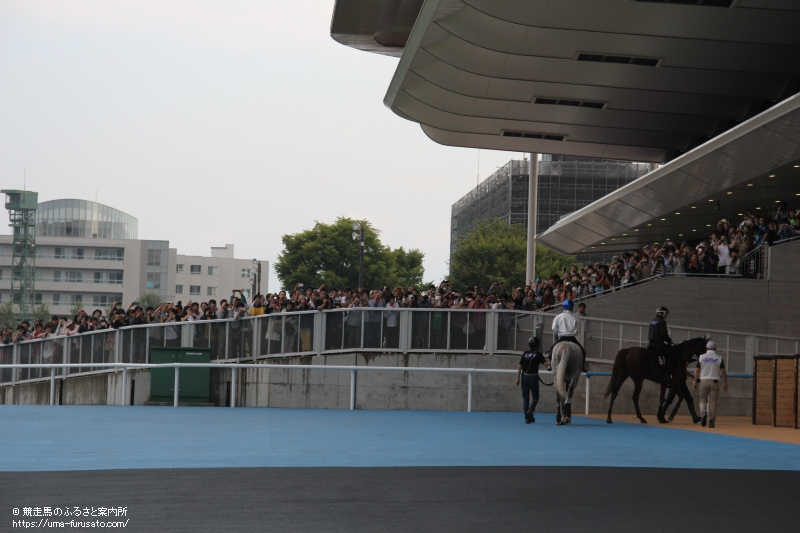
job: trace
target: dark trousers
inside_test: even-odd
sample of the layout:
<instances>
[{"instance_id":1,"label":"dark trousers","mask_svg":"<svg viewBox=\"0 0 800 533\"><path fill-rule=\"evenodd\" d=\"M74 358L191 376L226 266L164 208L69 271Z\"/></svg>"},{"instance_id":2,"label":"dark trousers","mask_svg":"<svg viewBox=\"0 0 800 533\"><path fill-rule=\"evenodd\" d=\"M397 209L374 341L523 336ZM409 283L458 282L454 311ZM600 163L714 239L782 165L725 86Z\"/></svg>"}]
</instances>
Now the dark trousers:
<instances>
[{"instance_id":1,"label":"dark trousers","mask_svg":"<svg viewBox=\"0 0 800 533\"><path fill-rule=\"evenodd\" d=\"M521 377L521 385L523 400L523 407L524 413L534 412L539 400L539 382L538 375L532 374L525 374L523 373Z\"/></svg>"}]
</instances>

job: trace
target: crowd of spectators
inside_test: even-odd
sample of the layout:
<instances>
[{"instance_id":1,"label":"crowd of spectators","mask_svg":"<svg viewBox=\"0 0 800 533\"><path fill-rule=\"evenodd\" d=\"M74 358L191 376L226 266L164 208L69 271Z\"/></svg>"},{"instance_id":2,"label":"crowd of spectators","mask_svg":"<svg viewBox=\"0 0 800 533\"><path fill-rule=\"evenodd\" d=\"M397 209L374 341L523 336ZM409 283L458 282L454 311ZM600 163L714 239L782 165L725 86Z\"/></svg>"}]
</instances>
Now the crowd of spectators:
<instances>
[{"instance_id":1,"label":"crowd of spectators","mask_svg":"<svg viewBox=\"0 0 800 533\"><path fill-rule=\"evenodd\" d=\"M487 287L454 288L448 280L422 288L412 286L366 290L328 287L325 283L317 288L306 288L299 283L290 291L281 291L264 295L258 294L249 303L242 290L233 290L230 298L219 301L162 303L156 307L142 307L136 301L124 310L117 301L107 312L96 308L91 314L81 311L72 318L54 317L49 321L24 321L15 330L5 327L1 343L10 344L33 339L72 335L136 325L180 323L226 319L239 320L246 317L296 311L371 308L380 313L350 313L343 315L339 323L329 324L334 336L341 330L343 337L361 335L361 322L383 322L387 343L394 344L399 334L399 313L393 310L404 308L437 309L501 309L532 311L553 309L566 300L582 301L600 294L634 285L650 278L668 275L715 275L738 276L742 274L742 258L765 243L771 244L800 235L800 209L789 210L781 203L774 212L764 216L747 211L738 225L722 218L708 236L699 240L647 245L641 249L614 256L609 263L597 263L582 266L574 265L561 274L530 281L527 285L507 287L500 281ZM165 328L165 344L178 344L178 328ZM465 332L483 329L483 319L473 318L470 324L462 325ZM291 326L299 332L303 346L310 344L310 335L304 335L302 321Z\"/></svg>"}]
</instances>

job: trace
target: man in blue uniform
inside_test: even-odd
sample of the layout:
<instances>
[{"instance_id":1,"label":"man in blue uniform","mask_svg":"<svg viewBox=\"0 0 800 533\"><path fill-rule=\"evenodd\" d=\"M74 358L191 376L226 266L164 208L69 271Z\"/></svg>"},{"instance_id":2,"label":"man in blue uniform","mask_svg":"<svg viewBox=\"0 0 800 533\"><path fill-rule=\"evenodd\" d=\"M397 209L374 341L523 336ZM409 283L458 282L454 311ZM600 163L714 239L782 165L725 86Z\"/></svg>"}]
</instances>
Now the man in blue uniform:
<instances>
[{"instance_id":1,"label":"man in blue uniform","mask_svg":"<svg viewBox=\"0 0 800 533\"><path fill-rule=\"evenodd\" d=\"M525 351L522 356L519 364L516 385L519 386L522 381L523 408L525 416L525 423L528 424L535 422L534 411L539 399L539 382L538 369L540 364L544 364L549 369L550 365L539 350L539 339L532 336L529 340L529 350Z\"/></svg>"},{"instance_id":2,"label":"man in blue uniform","mask_svg":"<svg viewBox=\"0 0 800 533\"><path fill-rule=\"evenodd\" d=\"M649 322L648 343L648 350L657 357L660 371L662 378L662 384L669 386L672 378L672 372L676 359L675 349L668 331L666 319L669 313L668 309L664 307L659 307L655 318Z\"/></svg>"}]
</instances>

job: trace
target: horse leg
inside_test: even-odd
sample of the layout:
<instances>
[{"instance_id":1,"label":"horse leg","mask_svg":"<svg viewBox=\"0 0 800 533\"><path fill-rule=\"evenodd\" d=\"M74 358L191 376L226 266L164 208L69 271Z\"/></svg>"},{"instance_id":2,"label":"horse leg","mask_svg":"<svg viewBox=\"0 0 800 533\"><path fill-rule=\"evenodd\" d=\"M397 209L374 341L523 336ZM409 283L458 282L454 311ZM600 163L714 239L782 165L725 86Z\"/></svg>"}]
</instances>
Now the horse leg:
<instances>
[{"instance_id":1,"label":"horse leg","mask_svg":"<svg viewBox=\"0 0 800 533\"><path fill-rule=\"evenodd\" d=\"M612 412L614 402L621 388L624 383L628 378L628 373L623 370L620 374L613 386L611 390L611 397L608 412L607 419L607 423L611 424L612 422L611 414Z\"/></svg>"},{"instance_id":2,"label":"horse leg","mask_svg":"<svg viewBox=\"0 0 800 533\"><path fill-rule=\"evenodd\" d=\"M617 397L618 392L616 391L612 391L611 396L609 408L607 418L607 423L611 425L612 421L611 415L615 398Z\"/></svg>"},{"instance_id":3,"label":"horse leg","mask_svg":"<svg viewBox=\"0 0 800 533\"><path fill-rule=\"evenodd\" d=\"M562 403L560 395L556 391L556 403L557 407L556 418L556 424L558 425L562 425Z\"/></svg>"},{"instance_id":4,"label":"horse leg","mask_svg":"<svg viewBox=\"0 0 800 533\"><path fill-rule=\"evenodd\" d=\"M579 378L582 368L578 368L580 369L576 369L576 374L570 377L569 387L567 389L567 396L564 407L565 411L565 418L564 422L566 426L571 424L571 401L572 399L579 380Z\"/></svg>"},{"instance_id":5,"label":"horse leg","mask_svg":"<svg viewBox=\"0 0 800 533\"><path fill-rule=\"evenodd\" d=\"M635 386L632 398L633 400L637 418L639 419L641 423L646 424L646 420L642 416L639 405L639 398L642 388L643 381L635 381Z\"/></svg>"}]
</instances>

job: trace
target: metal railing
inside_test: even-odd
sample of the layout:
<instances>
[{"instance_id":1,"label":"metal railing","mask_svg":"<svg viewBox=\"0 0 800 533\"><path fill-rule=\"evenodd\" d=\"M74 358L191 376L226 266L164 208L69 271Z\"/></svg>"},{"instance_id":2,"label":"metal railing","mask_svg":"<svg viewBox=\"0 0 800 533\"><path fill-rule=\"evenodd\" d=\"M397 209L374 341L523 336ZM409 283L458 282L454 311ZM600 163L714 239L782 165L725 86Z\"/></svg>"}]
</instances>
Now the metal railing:
<instances>
[{"instance_id":1,"label":"metal railing","mask_svg":"<svg viewBox=\"0 0 800 533\"><path fill-rule=\"evenodd\" d=\"M291 356L331 355L358 352L397 353L454 353L517 354L526 349L531 336L542 338L545 349L552 343L552 321L557 314L508 310L350 308L338 310L280 313L235 319L140 325L63 337L53 337L0 346L0 386L51 379L51 368L58 368L57 378L111 371L109 364L149 364L150 347L173 346L210 349L212 361L230 363ZM775 336L684 326L670 326L670 333L675 342L705 335L713 336L729 371L735 373L752 373L752 356L800 352L800 338ZM611 363L621 348L647 345L647 323L579 316L579 337L586 349L588 361Z\"/></svg>"},{"instance_id":2,"label":"metal railing","mask_svg":"<svg viewBox=\"0 0 800 533\"><path fill-rule=\"evenodd\" d=\"M478 374L505 374L516 375L519 371L506 369L447 368L437 367L401 367L367 366L313 365L293 365L289 364L195 363L136 364L106 363L100 365L114 372L119 368L122 372L119 397L119 405L126 406L127 390L127 371L134 369L174 368L173 407L178 407L180 403L180 368L220 368L231 369L231 382L229 404L232 409L237 405L237 369L269 369L350 371L350 388L349 409L354 410L356 406L356 373L360 371L418 372L429 373L459 373L468 375L467 390L467 412L472 412L473 396L473 375ZM35 368L39 370L49 370L50 382L49 402L51 406L55 405L55 383L56 369L69 367L63 364L35 364L31 365L13 364L10 368ZM590 415L591 383L591 376L612 376L611 372L584 372L585 415ZM752 379L753 374L728 374L729 378ZM544 370L538 374L553 375L552 371ZM79 367L86 366L79 363Z\"/></svg>"},{"instance_id":3,"label":"metal railing","mask_svg":"<svg viewBox=\"0 0 800 533\"><path fill-rule=\"evenodd\" d=\"M770 262L770 248L772 247L764 241L755 248L740 258L741 272L744 277L769 280ZM777 242L772 246L787 243L795 239L788 239L786 240Z\"/></svg>"},{"instance_id":4,"label":"metal railing","mask_svg":"<svg viewBox=\"0 0 800 533\"><path fill-rule=\"evenodd\" d=\"M105 363L99 365L112 371L122 370L122 378L120 386L119 405L126 405L127 389L127 371L137 369L174 368L173 407L179 407L180 375L180 368L218 368L231 369L230 407L236 407L237 372L233 369L273 369L350 371L350 410L355 410L356 388L356 373L360 371L387 371L441 373L468 373L467 411L472 412L473 384L473 375L478 374L517 374L517 370L501 369L454 368L432 367L339 366L335 365L250 364L240 363L224 364L218 363L181 363L147 364ZM51 405L55 405L55 378L57 369L73 368L73 365L61 364L10 364L9 368L49 370L50 390L49 399ZM540 374L552 374L552 371L540 371ZM77 364L78 367L89 367L89 365Z\"/></svg>"}]
</instances>

